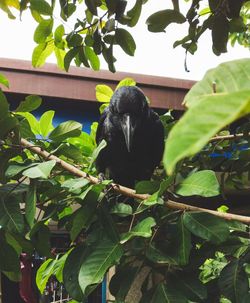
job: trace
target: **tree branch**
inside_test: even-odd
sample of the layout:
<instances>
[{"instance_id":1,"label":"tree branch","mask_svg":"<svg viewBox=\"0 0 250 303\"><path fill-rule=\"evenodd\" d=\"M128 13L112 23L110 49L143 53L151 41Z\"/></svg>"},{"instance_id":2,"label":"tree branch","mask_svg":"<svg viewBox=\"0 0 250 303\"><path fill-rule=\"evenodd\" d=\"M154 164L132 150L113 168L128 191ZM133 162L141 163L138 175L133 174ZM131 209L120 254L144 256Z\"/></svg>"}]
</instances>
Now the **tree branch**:
<instances>
[{"instance_id":1,"label":"tree branch","mask_svg":"<svg viewBox=\"0 0 250 303\"><path fill-rule=\"evenodd\" d=\"M224 140L232 140L236 139L250 136L250 133L245 134L241 133L238 134L228 135L221 136L217 136L213 137L208 141L211 142L212 142Z\"/></svg>"},{"instance_id":2,"label":"tree branch","mask_svg":"<svg viewBox=\"0 0 250 303\"><path fill-rule=\"evenodd\" d=\"M99 181L99 179L93 176L91 176L66 162L42 149L41 147L35 146L31 143L24 139L21 139L21 146L26 149L28 149L33 152L39 155L47 160L55 160L58 165L59 165L72 174L78 177L82 177L87 179L93 184L97 184ZM238 215L230 213L224 213L213 210L202 208L197 207L169 200L165 202L167 207L172 209L184 211L200 211L209 213L218 217L220 217L226 220L235 220L239 221L243 223L250 224L250 217ZM113 183L112 185L115 192L130 197L142 200L145 200L151 196L148 194L138 194L132 189L119 185Z\"/></svg>"}]
</instances>

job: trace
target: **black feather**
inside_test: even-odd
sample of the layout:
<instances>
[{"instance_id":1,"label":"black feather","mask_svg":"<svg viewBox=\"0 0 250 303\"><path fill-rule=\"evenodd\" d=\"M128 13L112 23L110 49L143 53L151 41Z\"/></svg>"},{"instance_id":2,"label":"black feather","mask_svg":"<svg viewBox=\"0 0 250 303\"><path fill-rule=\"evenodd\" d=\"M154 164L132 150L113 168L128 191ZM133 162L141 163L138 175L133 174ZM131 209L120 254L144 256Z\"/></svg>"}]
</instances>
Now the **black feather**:
<instances>
[{"instance_id":1,"label":"black feather","mask_svg":"<svg viewBox=\"0 0 250 303\"><path fill-rule=\"evenodd\" d=\"M97 143L104 139L108 144L100 153L97 159L96 164L98 172L106 174L108 178L113 179L116 183L133 188L135 181L146 180L150 179L155 168L161 162L164 146L164 129L158 115L153 110L149 108L146 98L142 91L138 87L132 86L123 86L115 91L111 99L110 104L105 110L101 116L97 130L96 139ZM127 143L125 137L130 130L131 136L127 135Z\"/></svg>"}]
</instances>

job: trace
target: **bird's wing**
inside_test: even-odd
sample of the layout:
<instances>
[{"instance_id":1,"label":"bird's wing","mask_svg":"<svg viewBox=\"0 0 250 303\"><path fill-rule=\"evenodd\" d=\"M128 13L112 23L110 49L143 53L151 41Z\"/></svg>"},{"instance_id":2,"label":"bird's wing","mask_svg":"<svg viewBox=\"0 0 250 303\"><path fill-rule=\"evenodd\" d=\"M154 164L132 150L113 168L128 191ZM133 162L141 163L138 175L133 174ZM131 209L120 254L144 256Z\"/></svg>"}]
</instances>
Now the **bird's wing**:
<instances>
[{"instance_id":1,"label":"bird's wing","mask_svg":"<svg viewBox=\"0 0 250 303\"><path fill-rule=\"evenodd\" d=\"M159 165L163 155L164 147L164 128L162 123L157 113L155 113L152 109L150 116L152 123L152 129L151 127L152 133L152 164L154 167Z\"/></svg>"},{"instance_id":2,"label":"bird's wing","mask_svg":"<svg viewBox=\"0 0 250 303\"><path fill-rule=\"evenodd\" d=\"M104 124L105 120L107 117L107 109L105 109L101 115L99 120L97 129L96 134L96 142L98 145L101 141L101 140L105 139L104 130Z\"/></svg>"}]
</instances>

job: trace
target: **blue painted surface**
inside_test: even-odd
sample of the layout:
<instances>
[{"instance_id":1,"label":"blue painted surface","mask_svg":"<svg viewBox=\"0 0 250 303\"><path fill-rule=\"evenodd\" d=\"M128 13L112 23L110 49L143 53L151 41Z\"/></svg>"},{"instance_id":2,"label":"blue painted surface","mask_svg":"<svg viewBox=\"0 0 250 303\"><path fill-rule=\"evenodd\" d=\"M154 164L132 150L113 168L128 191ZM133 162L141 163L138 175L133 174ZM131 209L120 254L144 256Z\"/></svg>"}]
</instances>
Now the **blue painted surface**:
<instances>
[{"instance_id":1,"label":"blue painted surface","mask_svg":"<svg viewBox=\"0 0 250 303\"><path fill-rule=\"evenodd\" d=\"M99 120L99 113L97 108L86 108L82 102L65 102L61 101L59 102L54 102L48 103L50 102L43 103L41 107L37 110L32 113L39 119L42 114L46 111L51 110L55 110L55 115L53 121L53 125L56 126L61 123L69 120L73 120L78 122L83 125L83 131L89 133L90 131L91 124Z\"/></svg>"}]
</instances>

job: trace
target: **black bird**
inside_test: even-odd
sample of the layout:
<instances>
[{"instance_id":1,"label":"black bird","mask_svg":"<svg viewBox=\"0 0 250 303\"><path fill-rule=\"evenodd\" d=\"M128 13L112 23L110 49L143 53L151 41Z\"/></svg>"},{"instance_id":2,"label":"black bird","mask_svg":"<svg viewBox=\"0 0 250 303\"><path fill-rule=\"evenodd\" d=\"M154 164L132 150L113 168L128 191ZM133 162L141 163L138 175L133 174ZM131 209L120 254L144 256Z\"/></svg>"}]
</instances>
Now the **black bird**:
<instances>
[{"instance_id":1,"label":"black bird","mask_svg":"<svg viewBox=\"0 0 250 303\"><path fill-rule=\"evenodd\" d=\"M105 175L116 183L133 188L135 181L145 180L150 179L155 168L161 162L164 146L164 129L157 113L150 109L146 98L142 91L137 86L124 86L117 89L114 93L108 106L101 115L96 135L96 140L99 144L103 139L107 142L107 146L101 151L97 158L96 165L98 172Z\"/></svg>"}]
</instances>

